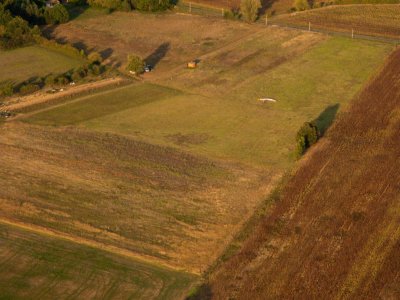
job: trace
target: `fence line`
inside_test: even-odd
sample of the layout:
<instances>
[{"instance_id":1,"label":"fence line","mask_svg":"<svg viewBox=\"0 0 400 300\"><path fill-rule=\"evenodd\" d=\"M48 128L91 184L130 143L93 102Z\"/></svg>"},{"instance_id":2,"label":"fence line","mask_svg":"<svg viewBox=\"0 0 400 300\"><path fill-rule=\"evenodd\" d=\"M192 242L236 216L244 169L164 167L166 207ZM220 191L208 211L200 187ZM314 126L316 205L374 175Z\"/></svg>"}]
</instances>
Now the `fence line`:
<instances>
[{"instance_id":1,"label":"fence line","mask_svg":"<svg viewBox=\"0 0 400 300\"><path fill-rule=\"evenodd\" d=\"M383 36L362 34L358 34L353 28L349 28L349 32L341 31L336 31L327 29L317 28L313 28L312 23L308 23L303 26L299 25L295 25L277 21L275 17L270 17L266 20L264 17L260 17L257 22L259 24L263 23L269 26L277 26L281 28L285 28L303 30L308 30L308 31L326 34L364 40L376 41L394 44L400 44L400 36L398 39L390 37ZM181 1L180 0L176 8L176 12L213 17L224 17L224 12L227 10L217 8L213 8L208 6L202 6L201 4Z\"/></svg>"}]
</instances>

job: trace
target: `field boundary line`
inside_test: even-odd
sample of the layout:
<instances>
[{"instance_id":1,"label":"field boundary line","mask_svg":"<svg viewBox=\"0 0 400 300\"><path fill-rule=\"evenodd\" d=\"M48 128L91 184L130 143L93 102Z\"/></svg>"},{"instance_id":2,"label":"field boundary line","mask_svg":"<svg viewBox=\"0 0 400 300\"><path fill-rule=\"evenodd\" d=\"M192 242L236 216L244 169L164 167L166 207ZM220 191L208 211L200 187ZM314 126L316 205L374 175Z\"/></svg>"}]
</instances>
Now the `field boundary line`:
<instances>
[{"instance_id":1,"label":"field boundary line","mask_svg":"<svg viewBox=\"0 0 400 300\"><path fill-rule=\"evenodd\" d=\"M361 34L356 34L352 37L351 32L341 31L335 31L326 29L318 28L312 28L309 30L306 26L287 24L275 21L271 20L273 21L269 21L269 26L273 27L277 27L287 29L292 29L304 31L309 32L319 33L332 36L338 36L345 37L351 39L366 40L392 44L396 45L400 45L400 36L398 39L381 36L377 36Z\"/></svg>"},{"instance_id":2,"label":"field boundary line","mask_svg":"<svg viewBox=\"0 0 400 300\"><path fill-rule=\"evenodd\" d=\"M314 29L308 30L307 26L284 24L278 21L280 19L291 15L286 13L284 14L280 14L275 17L269 18L268 23L270 25L264 27L273 26L277 26L281 28L303 30L331 35L336 35L346 37L352 37L351 31L348 32L344 31L337 31L326 29ZM182 1L180 8L184 7L189 8L190 2L192 9L197 11L177 11L176 14L195 15L210 17L219 17L225 19L222 15L222 7L220 8L204 5L196 2ZM353 38L355 39L376 41L395 44L400 44L400 36L398 39L381 35L354 34ZM370 6L372 7L376 5L383 6L394 6L399 4L354 4L332 5L299 12L295 12L295 14L305 14L315 10L327 10L342 7L352 7ZM265 15L260 15L255 24L261 24L265 22Z\"/></svg>"},{"instance_id":3,"label":"field boundary line","mask_svg":"<svg viewBox=\"0 0 400 300\"><path fill-rule=\"evenodd\" d=\"M68 89L65 87L65 92L57 93L53 94L49 94L42 90L38 92L25 96L15 96L8 100L10 102L1 108L0 106L0 111L10 111L18 113L18 112L23 113L24 110L39 105L49 104L58 100L74 99L81 96L89 96L91 92L101 91L102 89L109 88L114 86L118 87L122 87L129 84L131 82L122 76L116 76L118 77L101 79L96 81L81 84Z\"/></svg>"},{"instance_id":4,"label":"field boundary line","mask_svg":"<svg viewBox=\"0 0 400 300\"><path fill-rule=\"evenodd\" d=\"M111 245L107 245L96 241L83 238L66 234L58 231L49 229L39 226L18 221L12 220L2 217L0 217L0 224L2 224L18 228L27 231L35 233L40 235L67 241L77 244L89 247L110 253L115 255L124 257L161 268L168 269L175 271L187 273L195 275L202 275L198 272L184 269L164 262L153 257L138 254L132 251L115 246Z\"/></svg>"},{"instance_id":5,"label":"field boundary line","mask_svg":"<svg viewBox=\"0 0 400 300\"><path fill-rule=\"evenodd\" d=\"M27 118L36 114L43 112L48 111L55 108L64 106L73 103L89 99L90 98L100 95L106 94L117 90L121 90L132 86L136 84L137 83L133 82L122 86L118 86L113 88L102 91L98 91L94 90L93 94L79 96L79 92L76 96L72 95L73 98L71 100L67 100L64 102L46 107L41 109L35 110L31 112L25 113L21 113L18 115L7 120L8 121L20 120L21 119ZM64 97L60 97L61 101ZM48 102L51 103L51 101ZM56 100L58 99L53 99Z\"/></svg>"}]
</instances>

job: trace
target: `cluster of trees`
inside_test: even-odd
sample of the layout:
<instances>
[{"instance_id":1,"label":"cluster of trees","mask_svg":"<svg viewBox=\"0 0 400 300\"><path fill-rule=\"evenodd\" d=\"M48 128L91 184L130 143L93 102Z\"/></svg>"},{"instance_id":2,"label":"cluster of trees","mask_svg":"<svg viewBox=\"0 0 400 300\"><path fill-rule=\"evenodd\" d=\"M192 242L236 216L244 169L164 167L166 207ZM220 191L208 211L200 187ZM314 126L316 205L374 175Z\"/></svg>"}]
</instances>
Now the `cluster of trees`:
<instances>
[{"instance_id":1,"label":"cluster of trees","mask_svg":"<svg viewBox=\"0 0 400 300\"><path fill-rule=\"evenodd\" d=\"M61 74L56 75L50 74L48 76L36 78L32 80L29 80L18 85L14 85L14 83L10 81L0 83L0 98L11 96L17 93L21 95L25 95L33 93L45 87L60 87L68 84L72 82L77 83L81 82L88 78L98 76L102 74L106 71L106 67L102 63L102 58L100 54L96 52L92 52L88 57L89 63L85 65Z\"/></svg>"},{"instance_id":2,"label":"cluster of trees","mask_svg":"<svg viewBox=\"0 0 400 300\"><path fill-rule=\"evenodd\" d=\"M36 26L32 28L29 25L27 21L18 16L14 18L9 11L4 8L4 6L0 6L0 47L4 49L11 49L35 43L35 37L40 35L40 29Z\"/></svg>"},{"instance_id":3,"label":"cluster of trees","mask_svg":"<svg viewBox=\"0 0 400 300\"><path fill-rule=\"evenodd\" d=\"M248 22L252 22L256 21L259 15L259 11L262 7L261 0L241 0L240 7L241 8L234 8L229 11L224 12L224 17L230 19L243 19Z\"/></svg>"},{"instance_id":4,"label":"cluster of trees","mask_svg":"<svg viewBox=\"0 0 400 300\"><path fill-rule=\"evenodd\" d=\"M172 7L176 4L176 0L87 0L87 3L92 6L107 8L111 10L118 10L129 11L133 9L140 11L160 11L168 9Z\"/></svg>"},{"instance_id":5,"label":"cluster of trees","mask_svg":"<svg viewBox=\"0 0 400 300\"><path fill-rule=\"evenodd\" d=\"M333 1L322 1L318 2L313 0L295 0L292 9L291 7L291 11L302 11L310 9L322 7L332 5L336 3L340 3L340 0ZM359 0L354 0L357 1L361 1ZM344 0L342 1L346 1L348 0ZM381 0L376 0L379 1ZM391 0L386 0L389 1ZM397 1L399 0L394 0Z\"/></svg>"},{"instance_id":6,"label":"cluster of trees","mask_svg":"<svg viewBox=\"0 0 400 300\"><path fill-rule=\"evenodd\" d=\"M31 24L39 25L48 24L58 24L67 22L69 19L69 14L66 8L61 4L56 4L51 7L46 7L46 0L5 0L4 7L10 11L13 15L21 17L26 20Z\"/></svg>"},{"instance_id":7,"label":"cluster of trees","mask_svg":"<svg viewBox=\"0 0 400 300\"><path fill-rule=\"evenodd\" d=\"M69 16L68 12L64 6L59 3L52 7L45 7L43 0L6 0L0 4L0 47L4 49L11 49L33 44L41 34L38 24L55 24L67 22L69 20Z\"/></svg>"}]
</instances>

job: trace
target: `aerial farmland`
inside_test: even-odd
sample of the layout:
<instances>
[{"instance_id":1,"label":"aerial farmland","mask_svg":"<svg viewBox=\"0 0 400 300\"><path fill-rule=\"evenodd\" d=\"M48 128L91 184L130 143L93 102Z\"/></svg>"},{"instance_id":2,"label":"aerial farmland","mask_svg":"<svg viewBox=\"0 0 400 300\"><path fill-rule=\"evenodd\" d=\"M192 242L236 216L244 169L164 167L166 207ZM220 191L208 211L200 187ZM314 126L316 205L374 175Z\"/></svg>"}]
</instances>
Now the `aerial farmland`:
<instances>
[{"instance_id":1,"label":"aerial farmland","mask_svg":"<svg viewBox=\"0 0 400 300\"><path fill-rule=\"evenodd\" d=\"M385 166L378 166L375 156L386 157L389 165L397 165L397 153L392 146L384 147L398 131L398 99L396 73L400 35L400 21L397 17L398 4L369 5L341 5L290 12L293 3L281 1L275 14L266 3L257 8L254 20L247 19L242 1L200 1L147 5L145 1L119 1L115 7L105 7L96 0L66 3L31 1L38 7L37 13L29 16L13 1L2 4L0 63L0 154L0 299L247 299L262 299L264 291L273 298L320 297L329 299L345 295L355 299L364 295L400 295L395 286L399 268L391 266L399 236L394 225L400 212L394 203L398 190L396 169L387 176L371 176L379 188L388 211L374 214L378 200L364 175L373 170L384 172ZM351 266L346 252L329 244L323 254L309 248L312 240L325 235L309 224L319 222L328 236L349 235L349 239L357 234L342 216L344 208L352 222L367 222L359 238L360 250L352 243L345 244L358 251ZM312 276L335 276L335 287L324 280L326 295L315 286L304 292L300 272L314 272L306 280L311 286ZM342 263L343 269L316 268L308 259L323 261L323 257L333 257ZM308 135L300 136L305 123L316 129L316 144L309 143ZM367 150L353 146L357 135L375 145ZM388 286L368 277L369 268L387 278ZM367 205L343 181L345 177L354 183L354 189L372 201ZM242 10L241 16L207 14L212 10L225 12ZM380 232L384 232L381 249L371 245ZM284 269L285 255L290 255L293 269ZM291 271L295 276L294 287L288 288ZM379 126L382 139L372 133ZM347 195L355 205L347 208ZM377 115L376 124L366 122ZM276 265L265 258L276 257ZM16 33L12 26L24 28ZM357 34L347 32L353 26ZM297 244L306 248L297 252ZM372 282L379 290L373 293Z\"/></svg>"}]
</instances>

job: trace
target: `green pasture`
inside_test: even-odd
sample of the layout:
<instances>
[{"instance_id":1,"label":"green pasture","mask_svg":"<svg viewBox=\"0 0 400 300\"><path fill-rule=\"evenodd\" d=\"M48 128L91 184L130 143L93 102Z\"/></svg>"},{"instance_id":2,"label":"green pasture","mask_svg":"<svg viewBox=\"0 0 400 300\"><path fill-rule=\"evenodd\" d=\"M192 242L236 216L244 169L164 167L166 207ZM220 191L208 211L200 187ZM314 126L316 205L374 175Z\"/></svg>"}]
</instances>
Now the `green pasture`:
<instances>
[{"instance_id":1,"label":"green pasture","mask_svg":"<svg viewBox=\"0 0 400 300\"><path fill-rule=\"evenodd\" d=\"M0 82L10 80L19 83L26 80L44 76L51 74L51 73L56 74L62 73L79 66L83 63L83 60L76 59L55 51L38 46L31 46L7 51L0 50Z\"/></svg>"},{"instance_id":2,"label":"green pasture","mask_svg":"<svg viewBox=\"0 0 400 300\"><path fill-rule=\"evenodd\" d=\"M232 88L227 89L221 84L221 93L214 97L190 92L190 85L196 92L202 88L194 78L192 82L186 80L184 88L185 92L179 91L180 77L177 76L174 86L178 86L176 90L153 84L138 84L87 98L37 114L27 119L28 122L46 125L68 125L75 124L96 130L113 132L131 136L157 144L174 146L213 157L280 169L288 166L293 159L294 137L298 128L306 121L317 120L322 130L326 129L334 118L339 108L345 106L360 89L367 79L373 75L393 46L381 43L332 37L314 46L303 54L290 59L276 67L243 80ZM238 76L242 66L238 66L236 70L230 68L220 71L220 76L228 82ZM200 135L204 137L201 141L196 143L186 142L185 137ZM261 103L258 98L269 97L276 99L277 103ZM181 136L180 140L173 139L172 136Z\"/></svg>"},{"instance_id":3,"label":"green pasture","mask_svg":"<svg viewBox=\"0 0 400 300\"><path fill-rule=\"evenodd\" d=\"M182 291L187 290L196 278L196 276L176 271L130 259L121 257L96 249L62 240L36 234L6 225L0 224L0 299L175 299L182 296Z\"/></svg>"}]
</instances>

